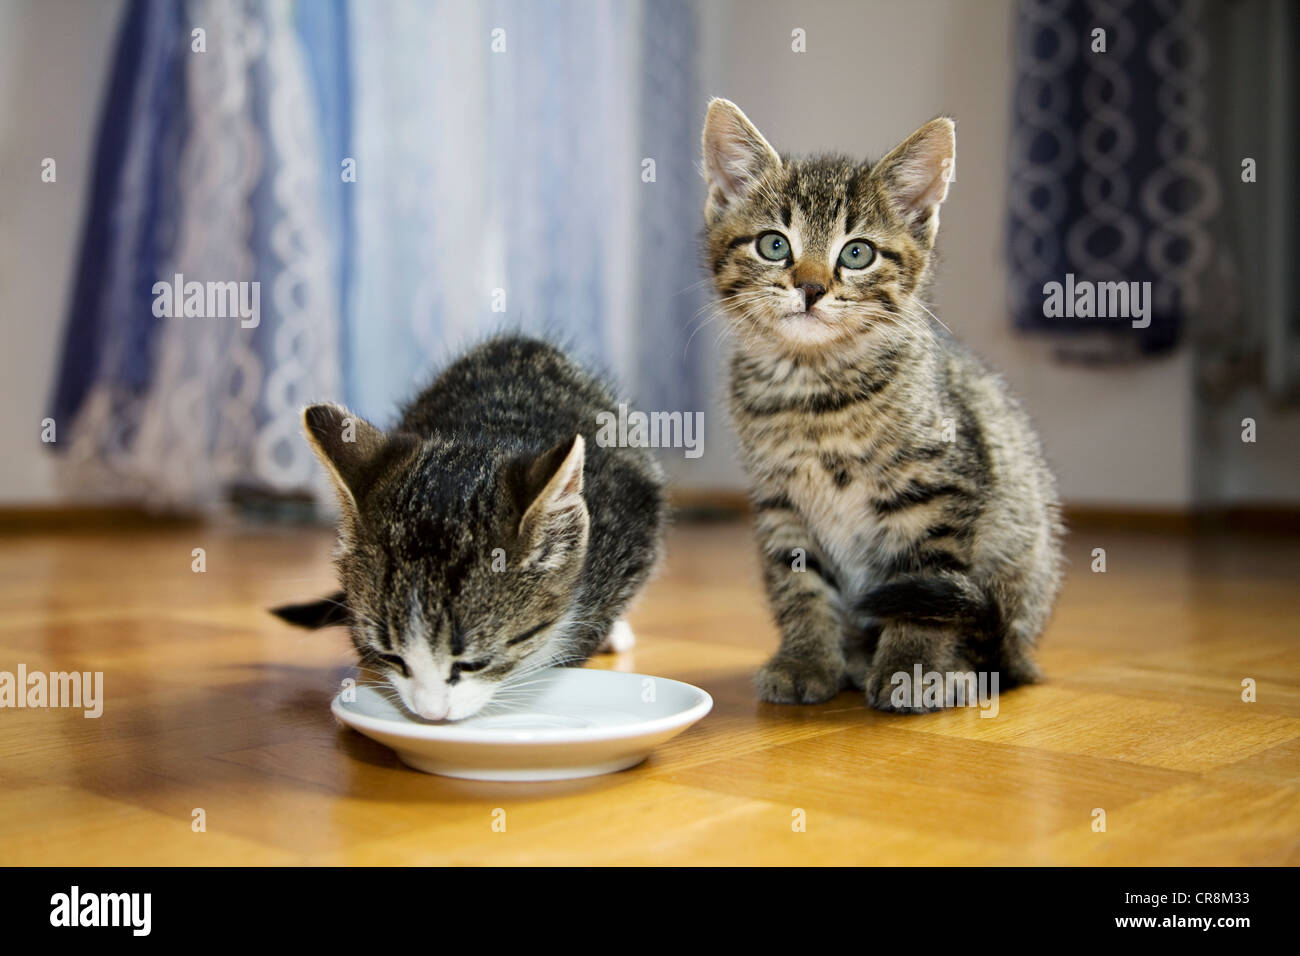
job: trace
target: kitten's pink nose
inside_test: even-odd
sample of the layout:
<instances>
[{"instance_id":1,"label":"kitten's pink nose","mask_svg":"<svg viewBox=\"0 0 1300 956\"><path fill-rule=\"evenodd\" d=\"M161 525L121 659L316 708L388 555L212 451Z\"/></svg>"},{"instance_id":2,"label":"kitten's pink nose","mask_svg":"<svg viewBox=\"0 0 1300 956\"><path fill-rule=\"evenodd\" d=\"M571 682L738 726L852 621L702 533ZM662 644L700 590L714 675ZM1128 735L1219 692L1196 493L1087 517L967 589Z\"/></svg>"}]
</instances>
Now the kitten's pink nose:
<instances>
[{"instance_id":1,"label":"kitten's pink nose","mask_svg":"<svg viewBox=\"0 0 1300 956\"><path fill-rule=\"evenodd\" d=\"M417 687L413 693L411 702L413 711L421 717L428 720L441 720L446 718L450 709L450 702L449 695L443 691L426 687Z\"/></svg>"},{"instance_id":2,"label":"kitten's pink nose","mask_svg":"<svg viewBox=\"0 0 1300 956\"><path fill-rule=\"evenodd\" d=\"M800 283L799 288L804 292L805 306L805 311L811 308L826 292L826 287L819 283Z\"/></svg>"},{"instance_id":3,"label":"kitten's pink nose","mask_svg":"<svg viewBox=\"0 0 1300 956\"><path fill-rule=\"evenodd\" d=\"M449 705L444 703L439 705L424 705L419 708L417 712L422 718L430 720L441 720L447 717L449 709Z\"/></svg>"}]
</instances>

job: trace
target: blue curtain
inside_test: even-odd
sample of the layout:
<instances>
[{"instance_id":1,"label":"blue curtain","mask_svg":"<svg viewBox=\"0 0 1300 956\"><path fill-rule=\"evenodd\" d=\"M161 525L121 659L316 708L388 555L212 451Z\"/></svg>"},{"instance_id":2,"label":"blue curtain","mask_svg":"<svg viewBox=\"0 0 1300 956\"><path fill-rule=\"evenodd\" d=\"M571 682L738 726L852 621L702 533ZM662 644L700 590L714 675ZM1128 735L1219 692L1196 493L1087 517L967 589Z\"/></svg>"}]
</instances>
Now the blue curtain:
<instances>
[{"instance_id":1,"label":"blue curtain","mask_svg":"<svg viewBox=\"0 0 1300 956\"><path fill-rule=\"evenodd\" d=\"M337 400L384 424L434 368L468 344L502 327L546 334L613 375L646 407L693 410L705 407L703 349L687 350L691 321L705 300L695 238L703 189L694 165L704 97L696 82L697 13L690 2L395 0L238 0L131 0L121 26L95 150L96 168L54 402L69 483L79 492L184 506L213 506L239 487L326 491L297 425L298 410L308 401ZM233 318L155 316L155 286L181 274L186 282L256 282L260 291L260 319L254 328Z\"/></svg>"},{"instance_id":2,"label":"blue curtain","mask_svg":"<svg viewBox=\"0 0 1300 956\"><path fill-rule=\"evenodd\" d=\"M1156 0L1134 4L1076 0L1021 0L1018 8L1010 182L1009 250L1013 320L1018 329L1088 342L1075 356L1100 360L1164 354L1178 343L1187 319L1200 305L1200 281L1217 256L1211 221L1218 208L1219 187L1211 171L1206 114L1208 55L1198 0ZM1151 283L1152 300L1148 327L1138 328L1124 319L1044 314L1045 284L1066 282L1067 275L1086 282Z\"/></svg>"},{"instance_id":3,"label":"blue curtain","mask_svg":"<svg viewBox=\"0 0 1300 956\"><path fill-rule=\"evenodd\" d=\"M146 393L152 384L154 319L152 315L153 283L163 272L175 229L180 149L188 124L185 78L180 10L176 4L135 2L129 6L120 29L97 136L89 204L67 318L61 367L51 405L56 422L71 423L79 414L97 381L111 380L123 405ZM110 428L130 429L114 407ZM121 443L129 439L105 437Z\"/></svg>"}]
</instances>

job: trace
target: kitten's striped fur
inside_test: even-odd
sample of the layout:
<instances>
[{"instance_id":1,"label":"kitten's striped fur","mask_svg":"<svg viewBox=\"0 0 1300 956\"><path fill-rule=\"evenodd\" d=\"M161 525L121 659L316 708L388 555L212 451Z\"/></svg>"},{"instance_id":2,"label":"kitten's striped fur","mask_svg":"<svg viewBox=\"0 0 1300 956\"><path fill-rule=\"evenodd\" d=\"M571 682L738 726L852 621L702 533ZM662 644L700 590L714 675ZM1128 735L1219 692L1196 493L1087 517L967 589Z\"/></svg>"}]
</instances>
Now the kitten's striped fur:
<instances>
[{"instance_id":1,"label":"kitten's striped fur","mask_svg":"<svg viewBox=\"0 0 1300 956\"><path fill-rule=\"evenodd\" d=\"M766 701L811 703L829 698L846 686L865 688L869 703L884 709L922 709L891 703L892 676L901 671L999 671L1002 687L1037 678L1032 649L1048 618L1060 583L1059 512L1054 482L1027 417L1005 386L933 321L921 301L929 277L940 202L946 197L954 155L953 123L943 118L928 123L876 165L832 155L801 159L779 157L734 103L713 100L704 130L707 256L737 343L731 366L731 406L751 483L767 591L781 635L780 649L757 676L757 692ZM874 253L865 269L855 267L867 258L853 240L869 241Z\"/></svg>"},{"instance_id":2,"label":"kitten's striped fur","mask_svg":"<svg viewBox=\"0 0 1300 956\"><path fill-rule=\"evenodd\" d=\"M404 411L396 428L386 433L336 405L313 405L303 413L307 435L338 489L341 511L338 569L343 592L322 604L340 609L324 622L315 605L279 609L284 618L309 625L346 621L362 663L387 676L409 711L431 719L470 717L501 689L548 664L580 664L604 642L619 650L629 645L631 632L620 618L659 560L666 509L661 471L646 449L601 446L594 440L600 412L616 413L618 403L607 386L550 344L518 336L500 336L475 348L450 365Z\"/></svg>"}]
</instances>

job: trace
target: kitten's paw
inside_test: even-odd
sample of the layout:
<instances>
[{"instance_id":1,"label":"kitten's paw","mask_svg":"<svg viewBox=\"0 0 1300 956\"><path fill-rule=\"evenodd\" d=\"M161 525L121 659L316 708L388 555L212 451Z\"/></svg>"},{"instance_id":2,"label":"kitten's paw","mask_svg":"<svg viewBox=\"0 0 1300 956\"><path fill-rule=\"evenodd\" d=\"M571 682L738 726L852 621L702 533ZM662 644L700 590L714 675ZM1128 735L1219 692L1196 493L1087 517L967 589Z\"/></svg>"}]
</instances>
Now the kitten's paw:
<instances>
[{"instance_id":1,"label":"kitten's paw","mask_svg":"<svg viewBox=\"0 0 1300 956\"><path fill-rule=\"evenodd\" d=\"M756 676L755 687L760 699L774 703L812 704L829 700L840 691L843 676L841 666L829 662L786 657L779 654L766 663Z\"/></svg>"},{"instance_id":2,"label":"kitten's paw","mask_svg":"<svg viewBox=\"0 0 1300 956\"><path fill-rule=\"evenodd\" d=\"M615 622L609 633L598 648L598 652L607 653L620 653L629 650L635 646L636 642L635 634L625 620L621 619Z\"/></svg>"},{"instance_id":3,"label":"kitten's paw","mask_svg":"<svg viewBox=\"0 0 1300 956\"><path fill-rule=\"evenodd\" d=\"M894 674L898 672L895 668L883 669L872 668L866 675L865 694L868 705L879 710L889 712L919 714L933 712L943 708L936 706L927 706L923 703L922 688L916 688L905 693L900 691L900 684L894 681Z\"/></svg>"},{"instance_id":4,"label":"kitten's paw","mask_svg":"<svg viewBox=\"0 0 1300 956\"><path fill-rule=\"evenodd\" d=\"M936 692L926 695L925 675L936 673L943 675L968 672L972 667L963 660L945 657L940 663L921 661L922 685L916 686L915 660L901 658L874 662L867 672L865 690L867 703L877 709L889 712L919 714L932 712L955 705L955 685L945 680Z\"/></svg>"},{"instance_id":5,"label":"kitten's paw","mask_svg":"<svg viewBox=\"0 0 1300 956\"><path fill-rule=\"evenodd\" d=\"M1003 688L1007 689L1024 684L1031 684L1039 682L1043 676L1042 671L1033 659L1026 653L1012 655L1006 655L1000 675Z\"/></svg>"}]
</instances>

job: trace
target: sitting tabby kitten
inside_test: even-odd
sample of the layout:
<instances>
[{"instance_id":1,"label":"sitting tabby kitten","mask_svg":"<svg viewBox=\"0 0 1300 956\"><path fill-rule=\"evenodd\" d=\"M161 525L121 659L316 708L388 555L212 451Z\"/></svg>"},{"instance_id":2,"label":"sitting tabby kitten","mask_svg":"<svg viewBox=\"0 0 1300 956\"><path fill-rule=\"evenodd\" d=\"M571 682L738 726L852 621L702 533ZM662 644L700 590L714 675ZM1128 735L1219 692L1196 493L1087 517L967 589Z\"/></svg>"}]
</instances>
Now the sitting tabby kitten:
<instances>
[{"instance_id":1,"label":"sitting tabby kitten","mask_svg":"<svg viewBox=\"0 0 1300 956\"><path fill-rule=\"evenodd\" d=\"M307 436L333 479L341 505L339 568L343 592L321 603L277 609L290 622L316 627L347 620L361 663L387 676L409 710L427 719L462 719L480 710L503 685L550 663L581 663L605 641L620 650L631 644L631 633L620 617L649 576L660 554L665 505L661 471L644 449L601 447L592 441L599 412L617 411L618 403L604 385L549 344L520 337L502 337L481 345L451 365L406 408L395 430L386 433L334 405L314 405L303 413Z\"/></svg>"},{"instance_id":2,"label":"sitting tabby kitten","mask_svg":"<svg viewBox=\"0 0 1300 956\"><path fill-rule=\"evenodd\" d=\"M893 699L895 673L997 671L1002 687L1037 678L1032 650L1049 614L1060 583L1059 513L1054 481L1026 415L1002 383L931 320L922 300L955 152L954 126L947 118L927 123L875 165L841 157L781 158L734 104L717 98L709 106L703 137L707 252L722 306L739 334L731 368L731 405L751 481L767 589L781 635L781 647L757 676L758 695L772 702L811 703L828 699L846 685L865 690L869 703L882 709L922 710L917 701Z\"/></svg>"}]
</instances>

